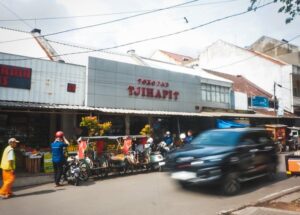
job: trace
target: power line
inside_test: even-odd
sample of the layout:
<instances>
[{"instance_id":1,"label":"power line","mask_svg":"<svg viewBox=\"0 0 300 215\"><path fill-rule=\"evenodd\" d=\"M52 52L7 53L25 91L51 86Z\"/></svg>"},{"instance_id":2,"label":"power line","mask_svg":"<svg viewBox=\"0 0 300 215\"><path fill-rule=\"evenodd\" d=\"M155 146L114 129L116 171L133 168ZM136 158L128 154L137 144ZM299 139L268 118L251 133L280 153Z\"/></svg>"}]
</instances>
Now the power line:
<instances>
[{"instance_id":1,"label":"power line","mask_svg":"<svg viewBox=\"0 0 300 215\"><path fill-rule=\"evenodd\" d=\"M6 9L16 16L18 19L18 21L22 21L26 26L28 26L31 30L33 27L23 19L15 12L7 6L2 2L0 0L0 4Z\"/></svg>"},{"instance_id":2,"label":"power line","mask_svg":"<svg viewBox=\"0 0 300 215\"><path fill-rule=\"evenodd\" d=\"M69 19L80 18L84 18L95 17L106 16L117 15L128 14L145 12L149 12L153 10L158 10L156 9L147 9L149 10L145 10L127 11L110 13L90 14L86 15L68 16L49 17L33 18L23 18L24 21L35 21L54 20ZM212 5L217 4L228 3L236 1L241 1L239 0L225 0L221 1L209 2L197 3L199 4L185 5L179 6L173 9L179 8L194 7L206 5ZM19 19L1 19L0 22L11 22L20 21Z\"/></svg>"},{"instance_id":3,"label":"power line","mask_svg":"<svg viewBox=\"0 0 300 215\"><path fill-rule=\"evenodd\" d=\"M198 0L193 0L186 2L170 6L153 10L146 12L133 15L117 19L101 23L90 25L80 27L76 28L73 28L65 30L47 34L38 36L36 37L42 37L51 36L55 35L69 32L74 31L90 28L100 26L118 22L130 19L141 16L145 15L162 11L185 5L195 2L200 1ZM33 38L32 37L24 38L13 40L4 41L0 41L0 45L2 43L6 43L24 40L28 40Z\"/></svg>"},{"instance_id":4,"label":"power line","mask_svg":"<svg viewBox=\"0 0 300 215\"><path fill-rule=\"evenodd\" d=\"M239 60L232 63L228 64L213 68L210 70L215 70L226 67L236 64L249 60L256 57L260 56L260 55L254 52L252 53L255 54L255 55ZM298 35L297 35L289 40L287 40L287 43L282 43L277 45L262 52L260 53L264 54L275 49L288 43L292 41L298 39L296 38L300 38L300 34Z\"/></svg>"},{"instance_id":5,"label":"power line","mask_svg":"<svg viewBox=\"0 0 300 215\"><path fill-rule=\"evenodd\" d=\"M227 16L213 20L208 22L194 27L171 33L149 38L136 41L123 44L105 48L95 50L78 52L62 54L62 56L67 55L80 54L98 51L102 51L114 49L130 45L136 44L153 40L159 39L176 35L191 31L214 23L238 16L248 13L254 10L256 10L262 8L271 4L273 4L273 2L269 2L254 9L251 9L241 12Z\"/></svg>"},{"instance_id":6,"label":"power line","mask_svg":"<svg viewBox=\"0 0 300 215\"><path fill-rule=\"evenodd\" d=\"M267 6L273 3L274 2L270 2L255 8L249 9L249 10L237 13L213 20L206 23L179 31L167 34L149 38L144 39L127 43L119 45L109 47L105 48L97 49L84 48L89 50L76 52L66 53L60 55L52 56L54 57L65 56L79 54L83 54L95 52L100 51L104 51L118 48L130 45L149 41L159 39L176 35L180 34L200 28L211 24L231 18L236 17ZM27 58L23 59L11 59L12 61L17 60L30 60ZM72 45L65 43L61 43L61 44L74 47L76 46Z\"/></svg>"}]
</instances>

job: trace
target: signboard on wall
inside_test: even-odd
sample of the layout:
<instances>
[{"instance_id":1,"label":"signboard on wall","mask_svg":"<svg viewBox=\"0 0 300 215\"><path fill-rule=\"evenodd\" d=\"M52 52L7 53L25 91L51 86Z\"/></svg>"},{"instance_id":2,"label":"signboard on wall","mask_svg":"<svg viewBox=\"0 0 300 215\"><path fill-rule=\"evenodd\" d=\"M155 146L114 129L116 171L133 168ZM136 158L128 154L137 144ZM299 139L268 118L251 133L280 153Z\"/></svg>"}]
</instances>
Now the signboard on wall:
<instances>
[{"instance_id":1,"label":"signboard on wall","mask_svg":"<svg viewBox=\"0 0 300 215\"><path fill-rule=\"evenodd\" d=\"M162 99L166 99L178 101L179 92L174 90L170 90L169 87L170 83L163 81L158 81L147 79L142 79L140 78L137 80L138 86L134 86L130 85L128 87L129 96L134 96L138 97L138 96L151 98Z\"/></svg>"},{"instance_id":2,"label":"signboard on wall","mask_svg":"<svg viewBox=\"0 0 300 215\"><path fill-rule=\"evenodd\" d=\"M31 81L32 69L30 68L19 67L1 64L0 65L0 87L16 88L21 89L30 89L31 87Z\"/></svg>"},{"instance_id":3,"label":"signboard on wall","mask_svg":"<svg viewBox=\"0 0 300 215\"><path fill-rule=\"evenodd\" d=\"M252 98L252 107L258 107L265 108L269 108L269 102L268 98L260 96L255 96L253 97Z\"/></svg>"}]
</instances>

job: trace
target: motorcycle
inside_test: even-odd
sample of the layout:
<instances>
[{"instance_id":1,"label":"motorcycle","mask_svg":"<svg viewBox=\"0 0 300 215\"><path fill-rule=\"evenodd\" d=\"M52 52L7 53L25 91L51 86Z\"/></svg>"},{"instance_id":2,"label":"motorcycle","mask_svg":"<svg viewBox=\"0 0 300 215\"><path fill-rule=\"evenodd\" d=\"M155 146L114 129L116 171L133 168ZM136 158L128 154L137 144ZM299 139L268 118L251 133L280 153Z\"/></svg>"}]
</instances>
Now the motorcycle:
<instances>
[{"instance_id":1,"label":"motorcycle","mask_svg":"<svg viewBox=\"0 0 300 215\"><path fill-rule=\"evenodd\" d=\"M148 137L147 143L148 145L147 146L148 148L150 144L150 148L149 154L150 158L150 166L151 170L156 171L154 170L158 170L160 171L162 167L163 166L165 165L164 158L161 153L159 148L158 145L153 143L153 139L150 137L149 139Z\"/></svg>"},{"instance_id":2,"label":"motorcycle","mask_svg":"<svg viewBox=\"0 0 300 215\"><path fill-rule=\"evenodd\" d=\"M73 156L69 157L68 157L66 164L64 166L63 175L61 181L62 184L65 180L66 181L75 185L76 186L78 186L80 182L80 172L81 174L80 167L80 163L78 159L77 159Z\"/></svg>"},{"instance_id":3,"label":"motorcycle","mask_svg":"<svg viewBox=\"0 0 300 215\"><path fill-rule=\"evenodd\" d=\"M166 158L167 153L171 151L173 146L173 144L172 144L168 146L166 143L167 142L161 141L158 145L158 149L164 158L165 156Z\"/></svg>"}]
</instances>

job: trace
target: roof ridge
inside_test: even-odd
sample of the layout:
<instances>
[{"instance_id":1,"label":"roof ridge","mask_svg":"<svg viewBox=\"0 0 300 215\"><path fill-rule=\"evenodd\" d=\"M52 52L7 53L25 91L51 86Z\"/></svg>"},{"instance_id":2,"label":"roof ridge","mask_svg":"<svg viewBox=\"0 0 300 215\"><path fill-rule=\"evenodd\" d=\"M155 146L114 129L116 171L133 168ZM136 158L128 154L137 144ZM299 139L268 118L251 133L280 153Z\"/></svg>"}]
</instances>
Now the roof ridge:
<instances>
[{"instance_id":1,"label":"roof ridge","mask_svg":"<svg viewBox=\"0 0 300 215\"><path fill-rule=\"evenodd\" d=\"M228 77L228 78L232 77L233 78L242 78L245 82L258 90L263 94L268 95L266 96L270 97L274 96L262 88L257 85L256 84L245 77L241 75L234 75L230 74L217 71L212 70L204 69L205 71L213 74L218 76L218 73L220 77L221 75L223 79L224 77L225 79L227 78L222 76L223 75L224 75ZM232 81L234 82L233 79Z\"/></svg>"},{"instance_id":2,"label":"roof ridge","mask_svg":"<svg viewBox=\"0 0 300 215\"><path fill-rule=\"evenodd\" d=\"M4 26L0 26L1 29L13 31L25 33L32 35L31 34L30 32L18 29L11 28Z\"/></svg>"}]
</instances>

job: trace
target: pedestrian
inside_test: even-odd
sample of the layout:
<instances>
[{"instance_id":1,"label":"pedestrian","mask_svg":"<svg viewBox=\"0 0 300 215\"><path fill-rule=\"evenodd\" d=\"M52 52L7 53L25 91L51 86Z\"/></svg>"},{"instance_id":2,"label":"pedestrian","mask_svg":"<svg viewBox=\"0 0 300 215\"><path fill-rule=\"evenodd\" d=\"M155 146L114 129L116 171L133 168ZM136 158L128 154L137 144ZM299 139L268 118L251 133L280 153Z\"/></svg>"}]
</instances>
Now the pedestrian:
<instances>
[{"instance_id":1,"label":"pedestrian","mask_svg":"<svg viewBox=\"0 0 300 215\"><path fill-rule=\"evenodd\" d=\"M0 190L0 196L4 199L6 199L12 196L13 196L12 190L12 186L15 180L15 175L16 163L14 150L19 142L19 141L14 138L10 138L8 141L8 145L5 149L2 156L1 163L2 174L3 180L3 184Z\"/></svg>"},{"instance_id":2,"label":"pedestrian","mask_svg":"<svg viewBox=\"0 0 300 215\"><path fill-rule=\"evenodd\" d=\"M63 167L66 162L66 160L64 154L64 148L68 146L69 144L68 140L65 137L63 132L62 131L58 131L55 135L55 140L52 144L51 142L52 159L54 171L54 179L56 187L61 186L60 181L61 177L63 173Z\"/></svg>"},{"instance_id":3,"label":"pedestrian","mask_svg":"<svg viewBox=\"0 0 300 215\"><path fill-rule=\"evenodd\" d=\"M193 134L192 130L188 130L187 135L184 142L186 143L184 144L190 144L193 139Z\"/></svg>"}]
</instances>

